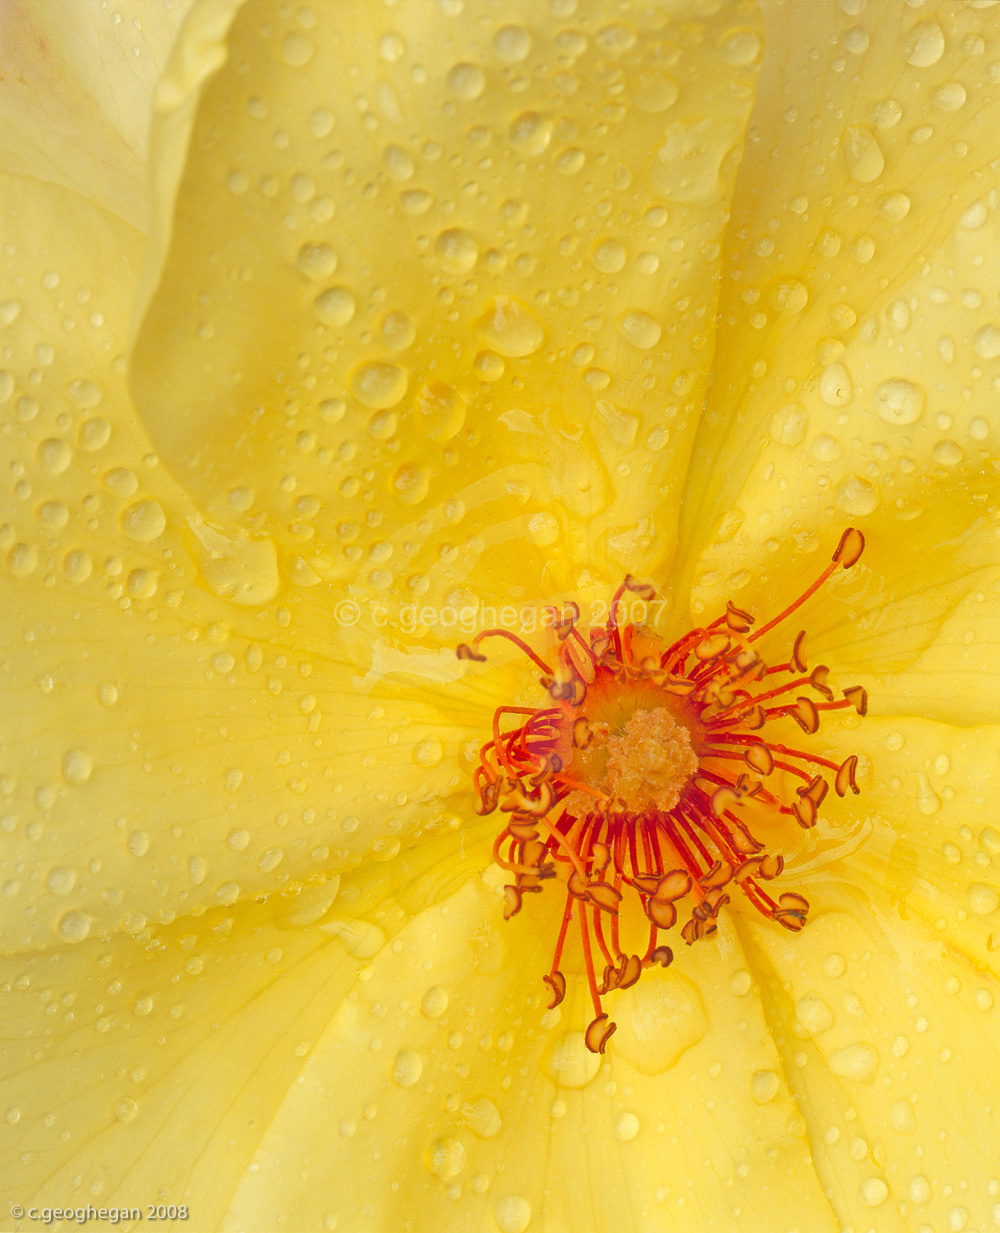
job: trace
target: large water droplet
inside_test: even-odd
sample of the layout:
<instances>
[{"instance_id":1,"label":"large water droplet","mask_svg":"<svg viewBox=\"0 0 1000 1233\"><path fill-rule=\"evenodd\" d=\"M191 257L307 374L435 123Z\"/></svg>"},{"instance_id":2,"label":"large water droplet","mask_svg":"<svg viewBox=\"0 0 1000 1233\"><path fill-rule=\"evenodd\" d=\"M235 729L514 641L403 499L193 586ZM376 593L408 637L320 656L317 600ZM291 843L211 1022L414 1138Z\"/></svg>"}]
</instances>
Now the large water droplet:
<instances>
[{"instance_id":1,"label":"large water droplet","mask_svg":"<svg viewBox=\"0 0 1000 1233\"><path fill-rule=\"evenodd\" d=\"M543 1066L552 1080L561 1086L576 1089L583 1088L594 1079L600 1068L600 1057L587 1049L583 1032L563 1032L550 1041L543 1058Z\"/></svg>"},{"instance_id":2,"label":"large water droplet","mask_svg":"<svg viewBox=\"0 0 1000 1233\"><path fill-rule=\"evenodd\" d=\"M430 1172L441 1179L448 1179L460 1173L465 1166L465 1148L458 1140L450 1138L438 1138L429 1145L425 1154L425 1164Z\"/></svg>"},{"instance_id":3,"label":"large water droplet","mask_svg":"<svg viewBox=\"0 0 1000 1233\"><path fill-rule=\"evenodd\" d=\"M209 588L217 595L241 605L260 606L274 598L280 586L276 549L272 541L264 536L253 537L241 528L221 529L208 524L200 516L191 515L187 522L194 539L185 537L193 557Z\"/></svg>"},{"instance_id":4,"label":"large water droplet","mask_svg":"<svg viewBox=\"0 0 1000 1233\"><path fill-rule=\"evenodd\" d=\"M463 427L466 415L465 402L459 393L450 386L438 381L434 381L425 386L418 395L415 405L417 424L432 440L442 442L453 438Z\"/></svg>"},{"instance_id":5,"label":"large water droplet","mask_svg":"<svg viewBox=\"0 0 1000 1233\"><path fill-rule=\"evenodd\" d=\"M68 894L74 887L76 880L76 872L72 869L62 866L54 866L48 873L46 877L46 887L52 894L61 895Z\"/></svg>"},{"instance_id":6,"label":"large water droplet","mask_svg":"<svg viewBox=\"0 0 1000 1233\"><path fill-rule=\"evenodd\" d=\"M435 256L443 268L452 273L463 273L469 271L475 265L478 255L478 247L472 236L459 228L452 228L439 233L434 246Z\"/></svg>"},{"instance_id":7,"label":"large water droplet","mask_svg":"<svg viewBox=\"0 0 1000 1233\"><path fill-rule=\"evenodd\" d=\"M873 133L865 126L851 125L846 129L844 137L844 147L845 159L849 176L855 182L864 184L872 182L880 176L885 166L884 156Z\"/></svg>"},{"instance_id":8,"label":"large water droplet","mask_svg":"<svg viewBox=\"0 0 1000 1233\"><path fill-rule=\"evenodd\" d=\"M501 1198L495 1205L493 1215L499 1233L523 1233L527 1229L531 1219L531 1208L529 1203L520 1196L512 1195Z\"/></svg>"},{"instance_id":9,"label":"large water droplet","mask_svg":"<svg viewBox=\"0 0 1000 1233\"><path fill-rule=\"evenodd\" d=\"M56 928L59 937L68 942L80 942L88 936L90 930L91 920L84 911L74 909L62 916L59 921Z\"/></svg>"},{"instance_id":10,"label":"large water droplet","mask_svg":"<svg viewBox=\"0 0 1000 1233\"><path fill-rule=\"evenodd\" d=\"M529 157L541 154L549 145L553 130L552 121L536 112L528 111L517 116L511 124L509 134L510 143L518 153Z\"/></svg>"},{"instance_id":11,"label":"large water droplet","mask_svg":"<svg viewBox=\"0 0 1000 1233\"><path fill-rule=\"evenodd\" d=\"M681 973L651 969L639 983L618 996L614 1010L618 1028L614 1041L614 1049L644 1075L660 1074L675 1065L684 1052L699 1042L708 1030L708 1019L700 993L692 980Z\"/></svg>"},{"instance_id":12,"label":"large water droplet","mask_svg":"<svg viewBox=\"0 0 1000 1233\"><path fill-rule=\"evenodd\" d=\"M324 243L306 243L298 250L297 261L299 269L310 278L319 281L326 279L337 269L338 259L332 248Z\"/></svg>"},{"instance_id":13,"label":"large water droplet","mask_svg":"<svg viewBox=\"0 0 1000 1233\"><path fill-rule=\"evenodd\" d=\"M836 505L845 513L854 516L864 516L873 513L879 503L879 492L872 483L855 475L844 476L834 492Z\"/></svg>"},{"instance_id":14,"label":"large water droplet","mask_svg":"<svg viewBox=\"0 0 1000 1233\"><path fill-rule=\"evenodd\" d=\"M637 348L645 350L653 347L659 342L662 331L659 323L646 313L640 310L633 309L628 311L619 318L617 323L620 334L630 343Z\"/></svg>"},{"instance_id":15,"label":"large water droplet","mask_svg":"<svg viewBox=\"0 0 1000 1233\"><path fill-rule=\"evenodd\" d=\"M990 323L977 330L973 336L973 350L978 357L986 359L992 359L1000 356L1000 329L995 325Z\"/></svg>"},{"instance_id":16,"label":"large water droplet","mask_svg":"<svg viewBox=\"0 0 1000 1233\"><path fill-rule=\"evenodd\" d=\"M922 416L925 405L925 392L922 387L902 378L897 378L883 382L877 386L874 392L875 409L882 419L892 424L903 425L914 423Z\"/></svg>"},{"instance_id":17,"label":"large water droplet","mask_svg":"<svg viewBox=\"0 0 1000 1233\"><path fill-rule=\"evenodd\" d=\"M90 778L93 770L93 763L89 754L79 749L71 749L64 754L61 765L62 774L67 783L76 784L82 784Z\"/></svg>"},{"instance_id":18,"label":"large water droplet","mask_svg":"<svg viewBox=\"0 0 1000 1233\"><path fill-rule=\"evenodd\" d=\"M478 1137L484 1139L494 1138L501 1132L502 1124L500 1114L493 1102L485 1097L479 1097L463 1103L461 1111L463 1118L470 1129Z\"/></svg>"},{"instance_id":19,"label":"large water droplet","mask_svg":"<svg viewBox=\"0 0 1000 1233\"><path fill-rule=\"evenodd\" d=\"M36 457L41 468L49 475L55 475L60 474L66 470L72 459L72 450L66 442L58 438L49 438L40 442L36 449Z\"/></svg>"},{"instance_id":20,"label":"large water droplet","mask_svg":"<svg viewBox=\"0 0 1000 1233\"><path fill-rule=\"evenodd\" d=\"M976 915L981 916L990 915L1000 907L1000 891L993 885L980 882L973 882L968 886L966 895L970 910Z\"/></svg>"},{"instance_id":21,"label":"large water droplet","mask_svg":"<svg viewBox=\"0 0 1000 1233\"><path fill-rule=\"evenodd\" d=\"M780 1086L779 1077L775 1071L768 1069L754 1071L750 1079L750 1088L751 1096L755 1103L762 1105L771 1102L778 1093Z\"/></svg>"},{"instance_id":22,"label":"large water droplet","mask_svg":"<svg viewBox=\"0 0 1000 1233\"><path fill-rule=\"evenodd\" d=\"M404 1049L398 1052L393 1063L392 1072L392 1081L402 1088L414 1086L419 1080L423 1070L423 1061L419 1054L413 1051Z\"/></svg>"},{"instance_id":23,"label":"large water droplet","mask_svg":"<svg viewBox=\"0 0 1000 1233\"><path fill-rule=\"evenodd\" d=\"M833 1051L829 1056L828 1062L830 1070L836 1075L867 1084L874 1082L880 1062L879 1054L872 1045L865 1043L856 1043Z\"/></svg>"},{"instance_id":24,"label":"large water droplet","mask_svg":"<svg viewBox=\"0 0 1000 1233\"><path fill-rule=\"evenodd\" d=\"M397 365L374 361L360 364L354 371L351 380L352 390L355 396L364 406L375 409L385 409L395 406L402 398L405 393L407 384L407 372Z\"/></svg>"},{"instance_id":25,"label":"large water droplet","mask_svg":"<svg viewBox=\"0 0 1000 1233\"><path fill-rule=\"evenodd\" d=\"M935 20L927 20L916 25L903 42L903 54L907 63L918 68L928 67L936 63L945 51L945 40L943 31Z\"/></svg>"},{"instance_id":26,"label":"large water droplet","mask_svg":"<svg viewBox=\"0 0 1000 1233\"><path fill-rule=\"evenodd\" d=\"M515 25L507 25L499 29L494 36L492 42L493 53L500 59L509 63L513 63L523 60L529 53L531 46L531 36L525 28Z\"/></svg>"},{"instance_id":27,"label":"large water droplet","mask_svg":"<svg viewBox=\"0 0 1000 1233\"><path fill-rule=\"evenodd\" d=\"M836 361L827 366L820 375L818 389L820 396L827 405L834 407L846 406L853 397L853 382L849 371L842 362Z\"/></svg>"},{"instance_id":28,"label":"large water droplet","mask_svg":"<svg viewBox=\"0 0 1000 1233\"><path fill-rule=\"evenodd\" d=\"M311 61L315 52L314 44L304 35L299 32L292 32L287 35L281 44L280 55L282 60L290 67L299 68L303 67Z\"/></svg>"},{"instance_id":29,"label":"large water droplet","mask_svg":"<svg viewBox=\"0 0 1000 1233\"><path fill-rule=\"evenodd\" d=\"M314 305L321 321L335 327L343 326L353 318L356 307L353 295L345 286L334 286L323 291L314 299Z\"/></svg>"},{"instance_id":30,"label":"large water droplet","mask_svg":"<svg viewBox=\"0 0 1000 1233\"><path fill-rule=\"evenodd\" d=\"M397 468L390 479L390 489L400 500L409 505L416 505L425 499L429 492L431 476L428 468L412 463L406 463Z\"/></svg>"},{"instance_id":31,"label":"large water droplet","mask_svg":"<svg viewBox=\"0 0 1000 1233\"><path fill-rule=\"evenodd\" d=\"M130 505L120 515L119 524L124 534L129 538L138 542L150 542L162 534L166 527L166 517L160 504L154 498L145 498Z\"/></svg>"},{"instance_id":32,"label":"large water droplet","mask_svg":"<svg viewBox=\"0 0 1000 1233\"><path fill-rule=\"evenodd\" d=\"M483 71L478 65L466 62L455 64L448 72L446 79L447 87L455 97L466 101L476 99L483 93L485 86L485 75Z\"/></svg>"},{"instance_id":33,"label":"large water droplet","mask_svg":"<svg viewBox=\"0 0 1000 1233\"><path fill-rule=\"evenodd\" d=\"M514 297L502 295L492 300L487 311L478 323L479 332L483 340L502 356L518 358L533 354L541 347L545 337L544 329L538 320Z\"/></svg>"}]
</instances>

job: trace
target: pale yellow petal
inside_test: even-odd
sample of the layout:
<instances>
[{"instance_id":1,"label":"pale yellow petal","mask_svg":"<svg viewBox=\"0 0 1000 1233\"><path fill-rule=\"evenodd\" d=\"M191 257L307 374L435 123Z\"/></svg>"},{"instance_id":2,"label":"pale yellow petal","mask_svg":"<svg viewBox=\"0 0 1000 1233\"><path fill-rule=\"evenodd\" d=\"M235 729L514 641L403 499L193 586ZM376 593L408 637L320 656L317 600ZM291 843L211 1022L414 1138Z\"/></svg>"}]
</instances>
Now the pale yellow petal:
<instances>
[{"instance_id":1,"label":"pale yellow petal","mask_svg":"<svg viewBox=\"0 0 1000 1233\"><path fill-rule=\"evenodd\" d=\"M72 189L116 214L132 226L145 227L147 207L147 144L153 89L190 0L125 0L111 5L101 0L77 0L70 4L37 3L33 0L12 0L0 9L0 168Z\"/></svg>"},{"instance_id":2,"label":"pale yellow petal","mask_svg":"<svg viewBox=\"0 0 1000 1233\"><path fill-rule=\"evenodd\" d=\"M515 670L464 674L454 655L413 654L350 623L356 610L316 611L277 582L274 550L265 537L234 539L208 523L164 471L130 408L120 359L140 251L137 236L111 215L55 186L7 176L3 284L19 288L18 300L5 302L0 399L7 417L0 440L3 473L11 478L0 499L0 646L6 703L0 721L0 881L5 887L3 948L46 946L120 928L141 934L148 923L331 873L366 860L389 861L425 828L446 827L471 808L464 743L488 728L492 707L519 687Z\"/></svg>"},{"instance_id":3,"label":"pale yellow petal","mask_svg":"<svg viewBox=\"0 0 1000 1233\"><path fill-rule=\"evenodd\" d=\"M996 1205L996 1155L1000 1132L996 1058L1000 1040L1000 981L948 946L920 918L903 916L883 899L868 896L848 881L817 882L809 889L818 911L802 933L794 937L750 922L748 943L758 954L756 970L775 1037L792 1057L788 1081L807 1129L815 1168L841 1229L987 1228Z\"/></svg>"},{"instance_id":4,"label":"pale yellow petal","mask_svg":"<svg viewBox=\"0 0 1000 1233\"><path fill-rule=\"evenodd\" d=\"M580 1033L592 1011L576 977L559 1012L545 1012L541 974L547 970L563 904L546 890L509 923L502 922L498 877L491 873L417 918L382 952L336 1014L264 1136L227 1213L227 1230L285 1222L302 1231L334 1227L347 1233L407 1226L452 1231L595 1233L621 1225L636 1233L667 1228L809 1229L821 1233L839 1229L810 1163L810 1146L735 937L725 928L719 944L684 952L673 971L646 974L635 989L609 1001L622 1022L603 1059L585 1051Z\"/></svg>"},{"instance_id":5,"label":"pale yellow petal","mask_svg":"<svg viewBox=\"0 0 1000 1233\"><path fill-rule=\"evenodd\" d=\"M698 603L749 597L750 583L804 575L847 525L858 525L869 538L866 584L850 605L867 636L842 631L850 668L911 669L920 652L950 640L941 625L954 607L996 584L995 499L995 385L1000 375L997 251L1000 227L990 184L1000 145L1000 113L988 49L1000 29L997 9L949 2L930 6L793 4L767 6L768 48L734 201L712 395L689 479L685 526L691 547L686 572ZM997 679L992 671L962 678L979 710L996 718ZM978 668L997 656L988 599L975 624ZM941 683L920 685L916 670L898 685L921 710L945 693Z\"/></svg>"},{"instance_id":6,"label":"pale yellow petal","mask_svg":"<svg viewBox=\"0 0 1000 1233\"><path fill-rule=\"evenodd\" d=\"M606 587L628 569L668 559L674 549L679 483L701 404L712 338L720 244L760 46L753 7L691 3L609 12L598 5L561 20L525 0L495 11L480 4L445 6L423 1L397 10L357 3L280 10L256 3L242 8L229 34L227 62L204 89L179 190L170 248L132 357L132 389L161 456L212 519L262 527L300 555L317 605L349 579L359 595L391 596L395 626L403 599L516 601L574 587ZM176 165L176 140L158 125L152 146Z\"/></svg>"}]
</instances>

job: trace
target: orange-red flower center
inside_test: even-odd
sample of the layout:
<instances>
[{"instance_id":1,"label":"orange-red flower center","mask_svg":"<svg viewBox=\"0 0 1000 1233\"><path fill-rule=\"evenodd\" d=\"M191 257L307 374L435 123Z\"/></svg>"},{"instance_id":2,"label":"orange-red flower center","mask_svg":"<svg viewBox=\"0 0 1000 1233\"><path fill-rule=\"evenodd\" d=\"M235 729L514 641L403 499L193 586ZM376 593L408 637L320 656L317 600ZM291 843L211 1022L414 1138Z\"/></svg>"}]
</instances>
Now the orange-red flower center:
<instances>
[{"instance_id":1,"label":"orange-red flower center","mask_svg":"<svg viewBox=\"0 0 1000 1233\"><path fill-rule=\"evenodd\" d=\"M608 625L580 632L575 609L557 627L558 641L551 664L507 630L488 630L457 650L460 658L484 660L477 644L493 635L513 640L539 669L549 700L536 708L503 706L494 715L492 739L483 744L474 781L482 815L498 809L508 817L494 845L494 859L514 877L505 888L507 918L521 910L524 894L541 892L547 881L564 885L565 905L547 982L552 1008L565 996L566 980L559 966L575 919L595 1014L585 1034L589 1049L601 1053L615 1028L601 999L638 981L645 967L672 963L673 952L661 937L676 924L679 904L691 907L680 936L689 944L715 934L717 916L737 887L758 911L794 932L803 928L809 904L793 890L773 895L766 885L782 874L783 857L765 850L760 823L786 818L811 829L832 780L836 793L857 792L855 755L840 763L764 736L768 723L790 716L808 736L818 731L821 712L849 707L865 714L866 691L851 686L835 699L824 664L809 670L804 657L804 632L798 634L787 662L766 664L753 644L797 609L840 567L851 568L865 547L860 531L849 529L820 577L778 615L752 634L754 618L729 603L724 615L667 645L647 630L616 621L619 604L626 590L648 601L654 589L628 577L614 597ZM623 947L618 921L626 895L637 905L648 928L642 953Z\"/></svg>"}]
</instances>

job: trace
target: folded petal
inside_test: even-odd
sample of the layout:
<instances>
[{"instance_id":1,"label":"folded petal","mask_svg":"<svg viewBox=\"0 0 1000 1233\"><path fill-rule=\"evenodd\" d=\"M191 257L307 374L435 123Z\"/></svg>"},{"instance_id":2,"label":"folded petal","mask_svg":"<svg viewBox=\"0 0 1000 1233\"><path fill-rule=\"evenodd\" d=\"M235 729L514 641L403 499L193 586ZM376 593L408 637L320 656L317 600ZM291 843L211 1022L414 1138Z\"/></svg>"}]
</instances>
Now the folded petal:
<instances>
[{"instance_id":1,"label":"folded petal","mask_svg":"<svg viewBox=\"0 0 1000 1233\"><path fill-rule=\"evenodd\" d=\"M227 62L202 91L183 180L157 207L175 224L132 357L131 386L158 452L208 515L222 524L265 529L283 549L282 569L314 584L310 602L321 603L349 579L357 595L500 600L619 581L623 567L672 555L682 472L701 404L715 308L719 247L760 45L753 6L688 4L607 13L599 6L563 21L524 1L495 12L481 4L374 9L362 2L282 12L261 3L244 6L229 32ZM177 167L176 141L157 121L153 150Z\"/></svg>"},{"instance_id":2,"label":"folded petal","mask_svg":"<svg viewBox=\"0 0 1000 1233\"><path fill-rule=\"evenodd\" d=\"M647 974L612 1007L621 1024L602 1058L587 1052L581 1035L589 1013L584 984L573 976L567 1000L556 1012L545 1012L540 975L547 970L562 904L545 892L506 925L501 919L500 880L491 873L415 919L373 962L368 979L358 984L341 1007L270 1126L237 1191L223 1227L237 1229L284 1220L300 1230L335 1227L348 1233L406 1225L445 1230L607 1229L623 1221L638 1233L672 1226L755 1229L802 1227L823 1231L839 1229L817 1180L797 1112L736 939L724 928L721 942L685 952L674 971Z\"/></svg>"},{"instance_id":3,"label":"folded petal","mask_svg":"<svg viewBox=\"0 0 1000 1233\"><path fill-rule=\"evenodd\" d=\"M91 0L65 5L36 4L31 0L12 0L0 9L0 169L67 187L106 208L134 227L145 227L147 207L146 157L152 94L175 33L191 0L167 4L117 3L113 6Z\"/></svg>"},{"instance_id":4,"label":"folded petal","mask_svg":"<svg viewBox=\"0 0 1000 1233\"><path fill-rule=\"evenodd\" d=\"M141 934L149 922L329 874L366 860L389 861L427 827L451 826L457 807L472 811L464 743L489 727L494 690L510 699L518 685L503 670L464 674L454 654L409 653L351 625L360 609L331 614L306 607L273 582L274 551L264 536L235 538L208 524L161 465L131 409L120 362L140 250L138 235L111 215L55 186L7 176L2 188L6 209L3 285L18 288L18 299L5 302L0 398L6 417L0 437L3 473L12 478L0 498L0 642L6 704L0 716L0 881L5 885L3 949L46 946L120 928Z\"/></svg>"},{"instance_id":5,"label":"folded petal","mask_svg":"<svg viewBox=\"0 0 1000 1233\"><path fill-rule=\"evenodd\" d=\"M686 569L698 603L809 568L805 555L853 523L869 537L867 586L848 605L869 636L841 632L851 666L908 670L898 693L913 691L915 706L935 706L943 686L919 684L916 657L951 638L942 625L959 604L995 587L996 541L992 514L998 480L991 442L997 430L993 386L1000 374L997 251L1000 228L987 172L1000 152L1000 111L986 49L1000 30L996 8L945 3L918 10L908 6L768 5L766 55L730 227L711 406L689 479L686 524L693 548ZM962 677L962 695L978 719L997 717L993 671ZM975 623L975 669L995 659L992 614ZM958 707L933 714L955 720Z\"/></svg>"}]
</instances>

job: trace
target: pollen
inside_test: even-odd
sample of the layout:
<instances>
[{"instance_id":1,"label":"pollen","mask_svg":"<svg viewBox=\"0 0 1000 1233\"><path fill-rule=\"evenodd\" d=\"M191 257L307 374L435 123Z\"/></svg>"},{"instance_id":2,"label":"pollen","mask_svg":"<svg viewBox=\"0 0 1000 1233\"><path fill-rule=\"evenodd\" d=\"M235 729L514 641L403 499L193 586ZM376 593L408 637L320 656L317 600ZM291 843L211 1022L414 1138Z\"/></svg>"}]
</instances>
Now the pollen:
<instances>
[{"instance_id":1,"label":"pollen","mask_svg":"<svg viewBox=\"0 0 1000 1233\"><path fill-rule=\"evenodd\" d=\"M683 788L697 772L698 762L688 727L676 720L665 707L652 710L637 710L627 722L621 735L607 735L607 773L601 786L608 795L622 802L625 809L634 813L672 810L679 802Z\"/></svg>"},{"instance_id":2,"label":"pollen","mask_svg":"<svg viewBox=\"0 0 1000 1233\"><path fill-rule=\"evenodd\" d=\"M771 890L784 869L784 857L769 848L787 827L812 830L831 784L839 796L858 792L855 754L838 763L787 739L788 720L813 737L825 711L847 708L866 714L868 696L860 686L848 686L836 697L827 665L808 666L803 629L796 633L780 662L765 662L755 643L783 623L839 569L852 569L865 547L861 532L849 528L821 575L781 612L754 631L755 617L728 602L725 613L667 645L644 626L620 621L627 593L647 603L656 596L653 587L627 576L612 600L607 625L580 630L577 606L552 611L553 644L547 660L509 631L491 628L456 649L459 659L485 661L479 644L499 636L515 644L539 672L545 700L535 707L502 706L494 713L492 737L482 745L473 781L481 816L498 810L505 819L494 843L493 860L513 877L504 890L506 919L521 911L525 896L558 886L566 897L550 969L543 977L551 1009L564 999L568 985L561 966L574 922L594 1013L584 1035L588 1049L602 1054L616 1027L603 999L636 983L650 966L669 966L674 956L669 942L681 911L688 915L678 934L687 946L715 935L719 914L737 891L759 913L794 933L805 926L810 903L796 890Z\"/></svg>"}]
</instances>

